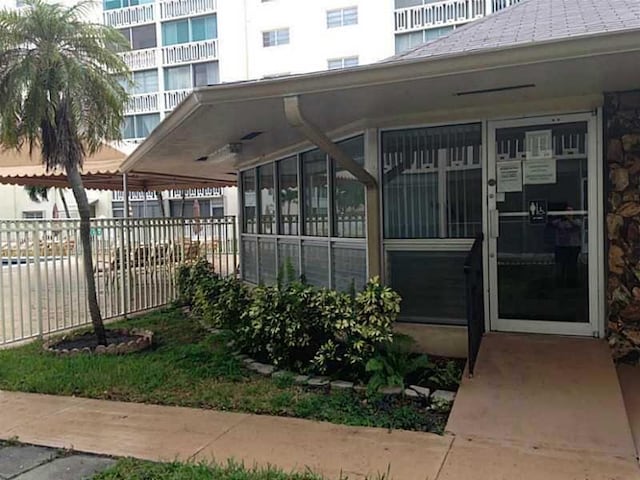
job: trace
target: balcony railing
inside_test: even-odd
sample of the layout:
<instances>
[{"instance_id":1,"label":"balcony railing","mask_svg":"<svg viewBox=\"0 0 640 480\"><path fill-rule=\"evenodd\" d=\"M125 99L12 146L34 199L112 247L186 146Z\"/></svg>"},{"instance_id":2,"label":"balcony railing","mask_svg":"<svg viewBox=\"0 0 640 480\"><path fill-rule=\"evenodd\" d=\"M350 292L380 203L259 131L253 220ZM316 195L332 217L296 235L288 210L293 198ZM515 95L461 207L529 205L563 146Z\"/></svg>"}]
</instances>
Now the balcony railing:
<instances>
[{"instance_id":1,"label":"balcony railing","mask_svg":"<svg viewBox=\"0 0 640 480\"><path fill-rule=\"evenodd\" d=\"M217 197L223 197L223 189L218 187L210 187L208 188L198 188L182 190L169 190L167 193L167 197L171 199L180 199L184 196L185 199L194 198Z\"/></svg>"},{"instance_id":2,"label":"balcony railing","mask_svg":"<svg viewBox=\"0 0 640 480\"><path fill-rule=\"evenodd\" d=\"M218 43L217 39L167 46L162 48L162 57L164 65L172 65L204 60L216 60L218 57Z\"/></svg>"},{"instance_id":3,"label":"balcony railing","mask_svg":"<svg viewBox=\"0 0 640 480\"><path fill-rule=\"evenodd\" d=\"M172 90L164 92L164 105L165 111L171 110L175 108L179 104L191 93L192 89L183 89L179 90Z\"/></svg>"},{"instance_id":4,"label":"balcony railing","mask_svg":"<svg viewBox=\"0 0 640 480\"><path fill-rule=\"evenodd\" d=\"M148 3L146 4L138 5L129 7L110 10L105 10L103 13L103 20L106 25L117 28L132 26L156 21L155 20L155 3Z\"/></svg>"},{"instance_id":5,"label":"balcony railing","mask_svg":"<svg viewBox=\"0 0 640 480\"><path fill-rule=\"evenodd\" d=\"M155 112L159 111L158 93L147 93L143 94L131 95L125 108L125 114L135 114Z\"/></svg>"},{"instance_id":6,"label":"balcony railing","mask_svg":"<svg viewBox=\"0 0 640 480\"><path fill-rule=\"evenodd\" d=\"M148 48L150 49L135 50L124 52L121 55L125 63L126 63L130 70L138 70L156 68L158 64L158 55L159 49L153 48Z\"/></svg>"},{"instance_id":7,"label":"balcony railing","mask_svg":"<svg viewBox=\"0 0 640 480\"><path fill-rule=\"evenodd\" d=\"M504 9L520 2L520 0L444 0L413 7L403 8L395 10L395 33L401 33L415 31L431 28L453 26L460 25L475 20Z\"/></svg>"},{"instance_id":8,"label":"balcony railing","mask_svg":"<svg viewBox=\"0 0 640 480\"><path fill-rule=\"evenodd\" d=\"M217 0L167 0L159 3L161 19L171 19L184 16L192 16L197 14L210 13L217 11Z\"/></svg>"}]
</instances>

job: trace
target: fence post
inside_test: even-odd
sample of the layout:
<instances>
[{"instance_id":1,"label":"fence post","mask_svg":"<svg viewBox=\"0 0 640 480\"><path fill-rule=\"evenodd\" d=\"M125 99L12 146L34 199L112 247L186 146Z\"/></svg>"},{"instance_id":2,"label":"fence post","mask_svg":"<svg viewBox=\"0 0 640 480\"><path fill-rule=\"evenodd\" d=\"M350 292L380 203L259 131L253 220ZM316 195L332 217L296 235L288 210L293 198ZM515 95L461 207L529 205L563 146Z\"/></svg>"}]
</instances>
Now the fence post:
<instances>
[{"instance_id":1,"label":"fence post","mask_svg":"<svg viewBox=\"0 0 640 480\"><path fill-rule=\"evenodd\" d=\"M128 298L126 285L125 262L125 234L124 230L125 226L125 221L124 218L121 222L120 235L120 240L119 257L117 261L120 265L121 297L122 311L122 315L126 317L128 310Z\"/></svg>"},{"instance_id":2,"label":"fence post","mask_svg":"<svg viewBox=\"0 0 640 480\"><path fill-rule=\"evenodd\" d=\"M33 232L34 236L34 259L36 278L36 302L37 314L38 336L41 340L43 337L43 329L44 331L43 322L42 299L42 281L41 276L40 253L41 244L40 239L40 234L38 226L39 226L40 222L33 222L34 230Z\"/></svg>"}]
</instances>

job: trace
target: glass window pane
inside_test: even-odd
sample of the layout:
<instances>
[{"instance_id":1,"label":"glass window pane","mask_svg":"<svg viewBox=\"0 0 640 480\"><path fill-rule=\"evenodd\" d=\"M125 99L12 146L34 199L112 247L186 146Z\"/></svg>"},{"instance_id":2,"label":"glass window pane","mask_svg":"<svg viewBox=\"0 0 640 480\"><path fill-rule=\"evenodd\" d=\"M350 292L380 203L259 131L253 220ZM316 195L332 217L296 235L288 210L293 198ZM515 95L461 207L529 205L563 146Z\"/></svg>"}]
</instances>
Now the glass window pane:
<instances>
[{"instance_id":1,"label":"glass window pane","mask_svg":"<svg viewBox=\"0 0 640 480\"><path fill-rule=\"evenodd\" d=\"M219 69L218 62L207 62L209 63L194 64L194 87L203 86L214 85L219 83Z\"/></svg>"},{"instance_id":2,"label":"glass window pane","mask_svg":"<svg viewBox=\"0 0 640 480\"><path fill-rule=\"evenodd\" d=\"M131 46L131 29L129 28L126 28L122 29L118 29L118 32L122 34L124 38L128 41L130 46Z\"/></svg>"},{"instance_id":3,"label":"glass window pane","mask_svg":"<svg viewBox=\"0 0 640 480\"><path fill-rule=\"evenodd\" d=\"M178 90L191 88L191 67L188 65L184 66L168 68L164 70L165 78L165 90Z\"/></svg>"},{"instance_id":4,"label":"glass window pane","mask_svg":"<svg viewBox=\"0 0 640 480\"><path fill-rule=\"evenodd\" d=\"M310 236L328 236L328 180L326 158L324 153L317 149L302 155L303 186L304 224L304 234Z\"/></svg>"},{"instance_id":5,"label":"glass window pane","mask_svg":"<svg viewBox=\"0 0 640 480\"><path fill-rule=\"evenodd\" d=\"M276 32L274 31L266 31L268 32L263 32L263 46L266 47L275 46L276 44Z\"/></svg>"},{"instance_id":6,"label":"glass window pane","mask_svg":"<svg viewBox=\"0 0 640 480\"><path fill-rule=\"evenodd\" d=\"M243 203L243 232L253 234L257 233L256 222L257 218L256 205L256 187L255 170L250 170L242 172L241 176L243 196L242 197Z\"/></svg>"},{"instance_id":7,"label":"glass window pane","mask_svg":"<svg viewBox=\"0 0 640 480\"><path fill-rule=\"evenodd\" d=\"M156 47L157 44L156 39L156 30L155 25L145 25L143 26L135 27L131 29L132 40L131 42L133 50L139 49L143 49Z\"/></svg>"},{"instance_id":8,"label":"glass window pane","mask_svg":"<svg viewBox=\"0 0 640 480\"><path fill-rule=\"evenodd\" d=\"M258 239L259 269L259 283L265 285L276 284L278 273L276 269L276 244L275 239L260 238Z\"/></svg>"},{"instance_id":9,"label":"glass window pane","mask_svg":"<svg viewBox=\"0 0 640 480\"><path fill-rule=\"evenodd\" d=\"M342 24L342 13L341 9L327 11L327 27L330 28L340 27Z\"/></svg>"},{"instance_id":10,"label":"glass window pane","mask_svg":"<svg viewBox=\"0 0 640 480\"><path fill-rule=\"evenodd\" d=\"M298 280L300 276L300 267L299 263L300 259L299 244L296 242L290 243L286 241L278 240L278 262L279 260L278 271L279 275L282 275L282 281L293 280Z\"/></svg>"},{"instance_id":11,"label":"glass window pane","mask_svg":"<svg viewBox=\"0 0 640 480\"><path fill-rule=\"evenodd\" d=\"M481 230L481 124L470 124L388 132L383 133L383 159L384 229L386 238L474 238Z\"/></svg>"},{"instance_id":12,"label":"glass window pane","mask_svg":"<svg viewBox=\"0 0 640 480\"><path fill-rule=\"evenodd\" d=\"M257 255L257 242L255 238L243 238L241 244L241 255L242 276L243 280L256 284L258 283L257 266L256 253Z\"/></svg>"},{"instance_id":13,"label":"glass window pane","mask_svg":"<svg viewBox=\"0 0 640 480\"><path fill-rule=\"evenodd\" d=\"M120 0L104 0L103 3L104 10L109 10L113 9L122 8L122 1Z\"/></svg>"},{"instance_id":14,"label":"glass window pane","mask_svg":"<svg viewBox=\"0 0 640 480\"><path fill-rule=\"evenodd\" d=\"M354 25L358 23L358 11L357 7L349 7L351 8L347 8L343 9L343 25L347 26L348 25Z\"/></svg>"},{"instance_id":15,"label":"glass window pane","mask_svg":"<svg viewBox=\"0 0 640 480\"><path fill-rule=\"evenodd\" d=\"M276 31L277 41L277 45L282 45L289 44L289 30L288 28L286 29L281 29Z\"/></svg>"},{"instance_id":16,"label":"glass window pane","mask_svg":"<svg viewBox=\"0 0 640 480\"><path fill-rule=\"evenodd\" d=\"M402 297L401 320L410 322L464 325L466 321L466 305L464 268L467 252L433 252L403 251L403 252L388 252L389 277L390 285Z\"/></svg>"},{"instance_id":17,"label":"glass window pane","mask_svg":"<svg viewBox=\"0 0 640 480\"><path fill-rule=\"evenodd\" d=\"M260 196L260 233L265 234L276 234L276 228L275 188L274 177L274 164L272 163L258 167L258 176Z\"/></svg>"},{"instance_id":18,"label":"glass window pane","mask_svg":"<svg viewBox=\"0 0 640 480\"><path fill-rule=\"evenodd\" d=\"M334 235L340 237L365 238L365 187L349 172L338 165L334 162L334 202L335 206L334 225ZM340 147L354 159L359 165L364 166L364 138L360 136L339 143Z\"/></svg>"},{"instance_id":19,"label":"glass window pane","mask_svg":"<svg viewBox=\"0 0 640 480\"><path fill-rule=\"evenodd\" d=\"M299 222L299 199L298 164L296 156L278 162L278 169L280 196L279 198L280 206L280 235L300 235Z\"/></svg>"},{"instance_id":20,"label":"glass window pane","mask_svg":"<svg viewBox=\"0 0 640 480\"><path fill-rule=\"evenodd\" d=\"M328 60L328 69L330 70L339 69L343 68L343 59L334 59L332 60Z\"/></svg>"},{"instance_id":21,"label":"glass window pane","mask_svg":"<svg viewBox=\"0 0 640 480\"><path fill-rule=\"evenodd\" d=\"M135 138L134 117L132 116L124 116L124 122L122 128L122 137L125 139L130 139Z\"/></svg>"},{"instance_id":22,"label":"glass window pane","mask_svg":"<svg viewBox=\"0 0 640 480\"><path fill-rule=\"evenodd\" d=\"M354 67L359 65L359 57L355 56L356 57L348 57L344 58L343 64L345 68Z\"/></svg>"},{"instance_id":23,"label":"glass window pane","mask_svg":"<svg viewBox=\"0 0 640 480\"><path fill-rule=\"evenodd\" d=\"M422 30L417 32L412 32L400 34L395 36L395 50L397 54L404 52L420 44L424 43L424 34Z\"/></svg>"},{"instance_id":24,"label":"glass window pane","mask_svg":"<svg viewBox=\"0 0 640 480\"><path fill-rule=\"evenodd\" d=\"M138 115L135 120L136 126L136 134L137 138L144 138L148 136L159 123L160 119L159 114L148 114L146 115Z\"/></svg>"},{"instance_id":25,"label":"glass window pane","mask_svg":"<svg viewBox=\"0 0 640 480\"><path fill-rule=\"evenodd\" d=\"M366 249L364 245L360 248L341 246L332 246L332 262L333 288L339 291L347 292L356 291L360 291L366 283Z\"/></svg>"},{"instance_id":26,"label":"glass window pane","mask_svg":"<svg viewBox=\"0 0 640 480\"><path fill-rule=\"evenodd\" d=\"M303 240L302 245L302 255L303 275L306 282L313 286L329 288L329 270L328 265L329 263L327 245L311 243Z\"/></svg>"},{"instance_id":27,"label":"glass window pane","mask_svg":"<svg viewBox=\"0 0 640 480\"><path fill-rule=\"evenodd\" d=\"M146 71L134 72L133 77L134 84L133 91L134 94L152 93L158 91L158 77L157 70L150 70Z\"/></svg>"},{"instance_id":28,"label":"glass window pane","mask_svg":"<svg viewBox=\"0 0 640 480\"><path fill-rule=\"evenodd\" d=\"M217 38L217 22L216 17L215 15L209 16L191 19L192 41L199 41Z\"/></svg>"},{"instance_id":29,"label":"glass window pane","mask_svg":"<svg viewBox=\"0 0 640 480\"><path fill-rule=\"evenodd\" d=\"M162 23L162 39L165 46L189 42L189 24L187 19L177 21Z\"/></svg>"}]
</instances>

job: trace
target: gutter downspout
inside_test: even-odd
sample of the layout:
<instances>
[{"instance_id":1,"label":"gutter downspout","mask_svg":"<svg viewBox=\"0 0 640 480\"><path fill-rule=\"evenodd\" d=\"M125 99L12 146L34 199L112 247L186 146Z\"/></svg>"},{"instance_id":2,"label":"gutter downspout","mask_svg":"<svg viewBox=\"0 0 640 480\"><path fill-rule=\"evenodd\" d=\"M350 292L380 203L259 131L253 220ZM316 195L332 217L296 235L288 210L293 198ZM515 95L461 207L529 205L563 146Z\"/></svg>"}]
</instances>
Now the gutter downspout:
<instances>
[{"instance_id":1,"label":"gutter downspout","mask_svg":"<svg viewBox=\"0 0 640 480\"><path fill-rule=\"evenodd\" d=\"M305 117L301 111L299 95L294 96L284 97L284 105L285 115L290 125L300 131L304 137L336 161L339 166L345 169L360 181L366 187L366 227L367 249L367 269L369 277L381 276L381 244L379 223L380 213L380 200L377 179L360 165L338 145L333 142L324 132Z\"/></svg>"}]
</instances>

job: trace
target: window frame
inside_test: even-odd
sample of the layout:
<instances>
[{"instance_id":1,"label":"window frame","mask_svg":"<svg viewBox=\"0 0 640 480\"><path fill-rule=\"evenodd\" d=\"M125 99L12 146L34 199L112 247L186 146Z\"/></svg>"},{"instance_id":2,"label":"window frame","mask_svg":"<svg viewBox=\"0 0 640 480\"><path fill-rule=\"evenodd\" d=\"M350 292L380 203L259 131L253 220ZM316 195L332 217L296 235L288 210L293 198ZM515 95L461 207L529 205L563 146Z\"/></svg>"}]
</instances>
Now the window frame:
<instances>
[{"instance_id":1,"label":"window frame","mask_svg":"<svg viewBox=\"0 0 640 480\"><path fill-rule=\"evenodd\" d=\"M283 27L267 30L262 31L262 44L263 48L270 48L283 46L291 44L291 34L290 27ZM281 38L281 34L286 31L286 43ZM273 43L269 42L267 35L270 35L273 34Z\"/></svg>"},{"instance_id":2,"label":"window frame","mask_svg":"<svg viewBox=\"0 0 640 480\"><path fill-rule=\"evenodd\" d=\"M359 24L359 10L357 5L352 6L331 9L326 10L326 28L329 29L340 28L344 27L355 26ZM350 21L346 24L345 18L347 18L347 14L353 14L355 21ZM330 17L333 15L339 15L339 23L333 23L333 18Z\"/></svg>"}]
</instances>

